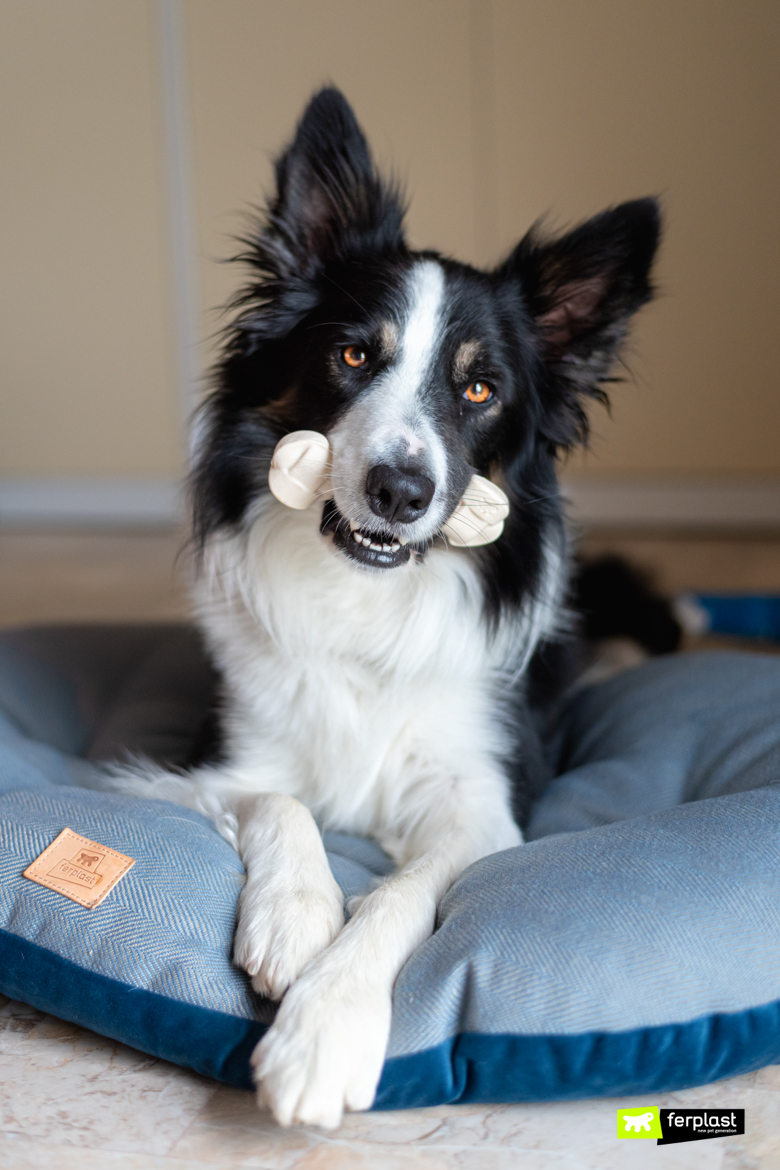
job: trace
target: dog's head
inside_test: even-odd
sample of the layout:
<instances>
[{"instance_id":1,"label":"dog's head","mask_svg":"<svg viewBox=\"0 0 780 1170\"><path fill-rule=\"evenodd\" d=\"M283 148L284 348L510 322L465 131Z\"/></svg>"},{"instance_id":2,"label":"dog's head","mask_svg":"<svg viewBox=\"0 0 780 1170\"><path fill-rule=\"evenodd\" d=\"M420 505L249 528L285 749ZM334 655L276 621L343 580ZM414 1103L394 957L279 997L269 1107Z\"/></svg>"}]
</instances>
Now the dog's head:
<instances>
[{"instance_id":1,"label":"dog's head","mask_svg":"<svg viewBox=\"0 0 780 1170\"><path fill-rule=\"evenodd\" d=\"M643 199L607 211L560 238L546 241L532 230L496 270L482 272L431 253L410 251L402 234L403 207L397 190L380 179L350 107L338 90L325 89L310 102L291 145L276 164L277 191L264 223L241 258L253 267L254 281L235 302L242 309L231 329L215 392L206 406L206 426L193 479L197 530L202 538L222 527L240 524L258 495L267 492L270 457L282 436L301 429L323 433L331 443L330 489L316 508L316 525L337 554L359 566L390 570L415 559L437 538L476 472L499 483L510 497L510 518L495 548L480 554L522 581L518 535L539 530L555 511L555 453L586 437L585 398L600 397L630 317L651 295L649 273L658 238L659 218L655 200Z\"/></svg>"}]
</instances>

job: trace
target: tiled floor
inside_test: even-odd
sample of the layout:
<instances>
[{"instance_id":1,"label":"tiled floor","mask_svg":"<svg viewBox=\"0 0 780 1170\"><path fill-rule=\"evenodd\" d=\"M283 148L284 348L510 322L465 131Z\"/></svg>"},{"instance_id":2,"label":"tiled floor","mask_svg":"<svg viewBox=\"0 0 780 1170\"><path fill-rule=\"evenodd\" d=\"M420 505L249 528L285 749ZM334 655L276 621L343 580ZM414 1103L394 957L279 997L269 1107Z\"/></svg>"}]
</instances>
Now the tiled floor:
<instances>
[{"instance_id":1,"label":"tiled floor","mask_svg":"<svg viewBox=\"0 0 780 1170\"><path fill-rule=\"evenodd\" d=\"M258 1170L535 1170L643 1170L658 1167L692 1170L780 1170L780 1065L699 1089L654 1097L647 1104L746 1108L746 1136L667 1147L615 1138L617 1100L486 1107L463 1106L350 1116L333 1135L307 1129L281 1130L256 1109L252 1095L226 1087L0 997L0 1170L225 1170L241 1167ZM43 621L171 619L184 614L185 560L174 561L181 537L168 533L102 534L57 534L0 532L0 626ZM592 534L586 543L588 551L619 550L654 570L665 589L780 589L780 539L770 537L748 540Z\"/></svg>"}]
</instances>

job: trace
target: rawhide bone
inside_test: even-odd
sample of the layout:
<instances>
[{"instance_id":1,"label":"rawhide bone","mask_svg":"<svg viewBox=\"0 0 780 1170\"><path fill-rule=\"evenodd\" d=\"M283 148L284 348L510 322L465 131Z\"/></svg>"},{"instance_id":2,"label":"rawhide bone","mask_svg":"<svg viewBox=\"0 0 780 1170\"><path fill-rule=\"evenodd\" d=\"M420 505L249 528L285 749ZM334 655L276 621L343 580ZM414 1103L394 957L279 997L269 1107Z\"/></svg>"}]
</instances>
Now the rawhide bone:
<instances>
[{"instance_id":1,"label":"rawhide bone","mask_svg":"<svg viewBox=\"0 0 780 1170\"><path fill-rule=\"evenodd\" d=\"M329 440L322 433L302 430L287 435L276 445L269 473L269 487L274 496L283 504L297 510L307 509L319 500L324 500L329 490L331 456ZM462 547L475 547L493 542L500 536L509 511L509 501L504 492L490 480L474 474L458 506L441 529L451 545Z\"/></svg>"}]
</instances>

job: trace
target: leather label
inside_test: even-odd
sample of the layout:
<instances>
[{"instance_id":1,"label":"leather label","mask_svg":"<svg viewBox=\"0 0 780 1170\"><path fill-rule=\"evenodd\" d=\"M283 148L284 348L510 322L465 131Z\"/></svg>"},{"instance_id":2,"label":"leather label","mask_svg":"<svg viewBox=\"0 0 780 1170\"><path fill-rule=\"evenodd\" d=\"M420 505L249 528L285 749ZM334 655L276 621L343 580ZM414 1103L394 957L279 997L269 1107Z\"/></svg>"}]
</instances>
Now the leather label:
<instances>
[{"instance_id":1,"label":"leather label","mask_svg":"<svg viewBox=\"0 0 780 1170\"><path fill-rule=\"evenodd\" d=\"M66 827L24 872L23 876L63 895L90 909L98 906L135 863L134 859L79 835Z\"/></svg>"}]
</instances>

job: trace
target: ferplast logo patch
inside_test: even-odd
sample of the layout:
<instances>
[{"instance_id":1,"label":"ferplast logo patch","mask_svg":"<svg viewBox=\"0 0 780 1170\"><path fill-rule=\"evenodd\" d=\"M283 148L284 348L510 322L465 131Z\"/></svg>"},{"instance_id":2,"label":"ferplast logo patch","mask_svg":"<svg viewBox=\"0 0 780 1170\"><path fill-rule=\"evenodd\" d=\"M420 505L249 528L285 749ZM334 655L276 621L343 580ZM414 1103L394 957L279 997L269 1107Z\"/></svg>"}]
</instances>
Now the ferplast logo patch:
<instances>
[{"instance_id":1,"label":"ferplast logo patch","mask_svg":"<svg viewBox=\"0 0 780 1170\"><path fill-rule=\"evenodd\" d=\"M79 835L66 827L24 872L24 877L57 892L89 909L98 906L134 864L134 859Z\"/></svg>"},{"instance_id":2,"label":"ferplast logo patch","mask_svg":"<svg viewBox=\"0 0 780 1170\"><path fill-rule=\"evenodd\" d=\"M621 1139L662 1139L663 1136L658 1107L646 1106L617 1110L617 1137Z\"/></svg>"}]
</instances>

